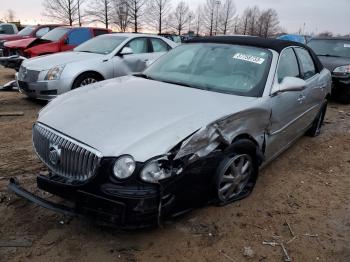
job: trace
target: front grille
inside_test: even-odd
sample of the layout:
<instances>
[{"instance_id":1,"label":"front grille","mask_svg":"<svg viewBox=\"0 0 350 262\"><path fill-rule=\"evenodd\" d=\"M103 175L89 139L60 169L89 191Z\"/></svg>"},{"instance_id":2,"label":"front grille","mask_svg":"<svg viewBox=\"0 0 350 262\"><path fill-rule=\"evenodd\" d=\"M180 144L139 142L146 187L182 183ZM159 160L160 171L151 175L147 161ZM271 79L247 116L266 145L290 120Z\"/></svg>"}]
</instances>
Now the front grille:
<instances>
[{"instance_id":1,"label":"front grille","mask_svg":"<svg viewBox=\"0 0 350 262\"><path fill-rule=\"evenodd\" d=\"M39 123L36 123L33 128L33 143L35 150L42 162L55 174L65 178L71 182L75 181L84 182L90 179L95 175L101 159L101 154L96 150L80 143Z\"/></svg>"},{"instance_id":2,"label":"front grille","mask_svg":"<svg viewBox=\"0 0 350 262\"><path fill-rule=\"evenodd\" d=\"M18 78L20 81L29 82L36 82L40 73L40 71L32 70L30 70L26 68L23 66L21 66L18 73Z\"/></svg>"}]
</instances>

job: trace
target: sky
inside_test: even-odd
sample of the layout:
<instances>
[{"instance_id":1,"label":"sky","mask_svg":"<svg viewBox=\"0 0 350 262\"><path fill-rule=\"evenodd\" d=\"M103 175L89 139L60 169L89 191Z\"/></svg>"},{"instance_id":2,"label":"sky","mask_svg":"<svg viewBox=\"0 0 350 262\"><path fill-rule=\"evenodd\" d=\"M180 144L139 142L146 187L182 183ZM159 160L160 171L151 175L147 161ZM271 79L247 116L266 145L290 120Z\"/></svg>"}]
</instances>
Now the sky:
<instances>
[{"instance_id":1,"label":"sky","mask_svg":"<svg viewBox=\"0 0 350 262\"><path fill-rule=\"evenodd\" d=\"M290 33L298 32L301 27L303 29L305 23L305 33L318 33L326 31L330 31L336 34L350 34L350 0L235 0L235 4L237 8L237 13L241 14L246 7L257 5L262 9L269 8L273 8L277 10L280 20L280 26L286 31ZM6 14L6 10L11 9L15 11L16 17L20 19L23 24L33 24L47 22L52 22L45 18L41 15L43 11L42 0L0 0L0 18ZM183 0L195 11L198 4L204 4L206 0ZM181 0L172 0L174 7Z\"/></svg>"}]
</instances>

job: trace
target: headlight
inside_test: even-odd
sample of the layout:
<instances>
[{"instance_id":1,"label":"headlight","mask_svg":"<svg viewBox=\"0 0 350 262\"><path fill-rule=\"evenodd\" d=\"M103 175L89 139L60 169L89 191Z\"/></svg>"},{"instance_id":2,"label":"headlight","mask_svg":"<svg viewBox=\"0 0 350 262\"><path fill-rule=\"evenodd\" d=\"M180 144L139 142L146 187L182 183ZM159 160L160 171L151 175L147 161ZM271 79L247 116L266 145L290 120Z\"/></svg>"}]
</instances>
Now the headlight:
<instances>
[{"instance_id":1,"label":"headlight","mask_svg":"<svg viewBox=\"0 0 350 262\"><path fill-rule=\"evenodd\" d=\"M45 78L45 80L58 80L60 77L64 68L64 66L57 66L52 68L48 71L48 72Z\"/></svg>"},{"instance_id":2,"label":"headlight","mask_svg":"<svg viewBox=\"0 0 350 262\"><path fill-rule=\"evenodd\" d=\"M142 180L146 182L155 183L156 183L160 180L162 180L168 178L172 175L172 168L167 165L167 160L163 160L159 159L157 160L153 160L146 164L144 168L142 170L140 175Z\"/></svg>"},{"instance_id":3,"label":"headlight","mask_svg":"<svg viewBox=\"0 0 350 262\"><path fill-rule=\"evenodd\" d=\"M344 65L346 66L342 66L335 68L333 72L336 73L344 74L349 73L350 73L350 65Z\"/></svg>"},{"instance_id":4,"label":"headlight","mask_svg":"<svg viewBox=\"0 0 350 262\"><path fill-rule=\"evenodd\" d=\"M136 164L134 160L131 156L123 156L119 158L118 158L115 163L113 168L113 172L115 176L119 179L125 179L131 176L135 170Z\"/></svg>"}]
</instances>

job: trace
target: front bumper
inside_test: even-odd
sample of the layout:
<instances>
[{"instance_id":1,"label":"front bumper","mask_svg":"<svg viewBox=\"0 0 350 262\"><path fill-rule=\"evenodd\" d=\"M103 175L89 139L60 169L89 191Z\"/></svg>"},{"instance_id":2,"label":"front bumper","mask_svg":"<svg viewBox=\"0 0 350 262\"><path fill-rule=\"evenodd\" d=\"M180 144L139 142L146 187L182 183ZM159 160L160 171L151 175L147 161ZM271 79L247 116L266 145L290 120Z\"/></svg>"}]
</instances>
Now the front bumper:
<instances>
[{"instance_id":1,"label":"front bumper","mask_svg":"<svg viewBox=\"0 0 350 262\"><path fill-rule=\"evenodd\" d=\"M0 51L0 65L4 66L4 67L13 69L17 71L18 71L23 61L27 59L28 58L24 58L26 57L16 55L12 56L5 57L1 57L3 53L4 52Z\"/></svg>"},{"instance_id":2,"label":"front bumper","mask_svg":"<svg viewBox=\"0 0 350 262\"><path fill-rule=\"evenodd\" d=\"M339 101L349 103L350 101L350 74L349 74L345 76L338 76L332 75L333 86L332 87L332 96L339 100Z\"/></svg>"},{"instance_id":3,"label":"front bumper","mask_svg":"<svg viewBox=\"0 0 350 262\"><path fill-rule=\"evenodd\" d=\"M138 179L138 173L135 173L131 178L126 181L116 181L106 170L110 169L111 161L108 159L103 160L98 174L85 184L69 184L64 178L51 174L47 176L38 175L37 180L38 188L64 199L71 205L62 205L48 201L32 194L21 187L17 181L11 179L8 188L13 192L20 196L45 208L71 216L81 216L90 218L94 221L115 227L125 229L138 229L158 226L163 221L180 215L195 208L208 204L214 197L214 192L212 186L213 175L216 169L218 161L222 158L222 154L214 153L214 154L186 166L182 174L160 184L153 184L142 182ZM140 170L141 166L136 169Z\"/></svg>"}]
</instances>

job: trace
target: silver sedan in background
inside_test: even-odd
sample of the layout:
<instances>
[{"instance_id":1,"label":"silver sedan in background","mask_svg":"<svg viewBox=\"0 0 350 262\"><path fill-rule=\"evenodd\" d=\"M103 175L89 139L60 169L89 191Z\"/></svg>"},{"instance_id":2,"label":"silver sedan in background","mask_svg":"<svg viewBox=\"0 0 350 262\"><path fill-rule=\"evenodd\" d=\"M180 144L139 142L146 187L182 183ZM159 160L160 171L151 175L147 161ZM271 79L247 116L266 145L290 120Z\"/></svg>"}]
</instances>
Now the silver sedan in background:
<instances>
[{"instance_id":1,"label":"silver sedan in background","mask_svg":"<svg viewBox=\"0 0 350 262\"><path fill-rule=\"evenodd\" d=\"M118 33L118 34L101 35L86 42L77 47L71 52L67 52L44 56L24 61L16 77L17 83L20 91L29 97L46 100L50 100L61 94L76 88L107 79L126 75L143 71L147 64L151 63L168 51L177 46L174 42L165 38L151 35L133 34Z\"/></svg>"}]
</instances>

